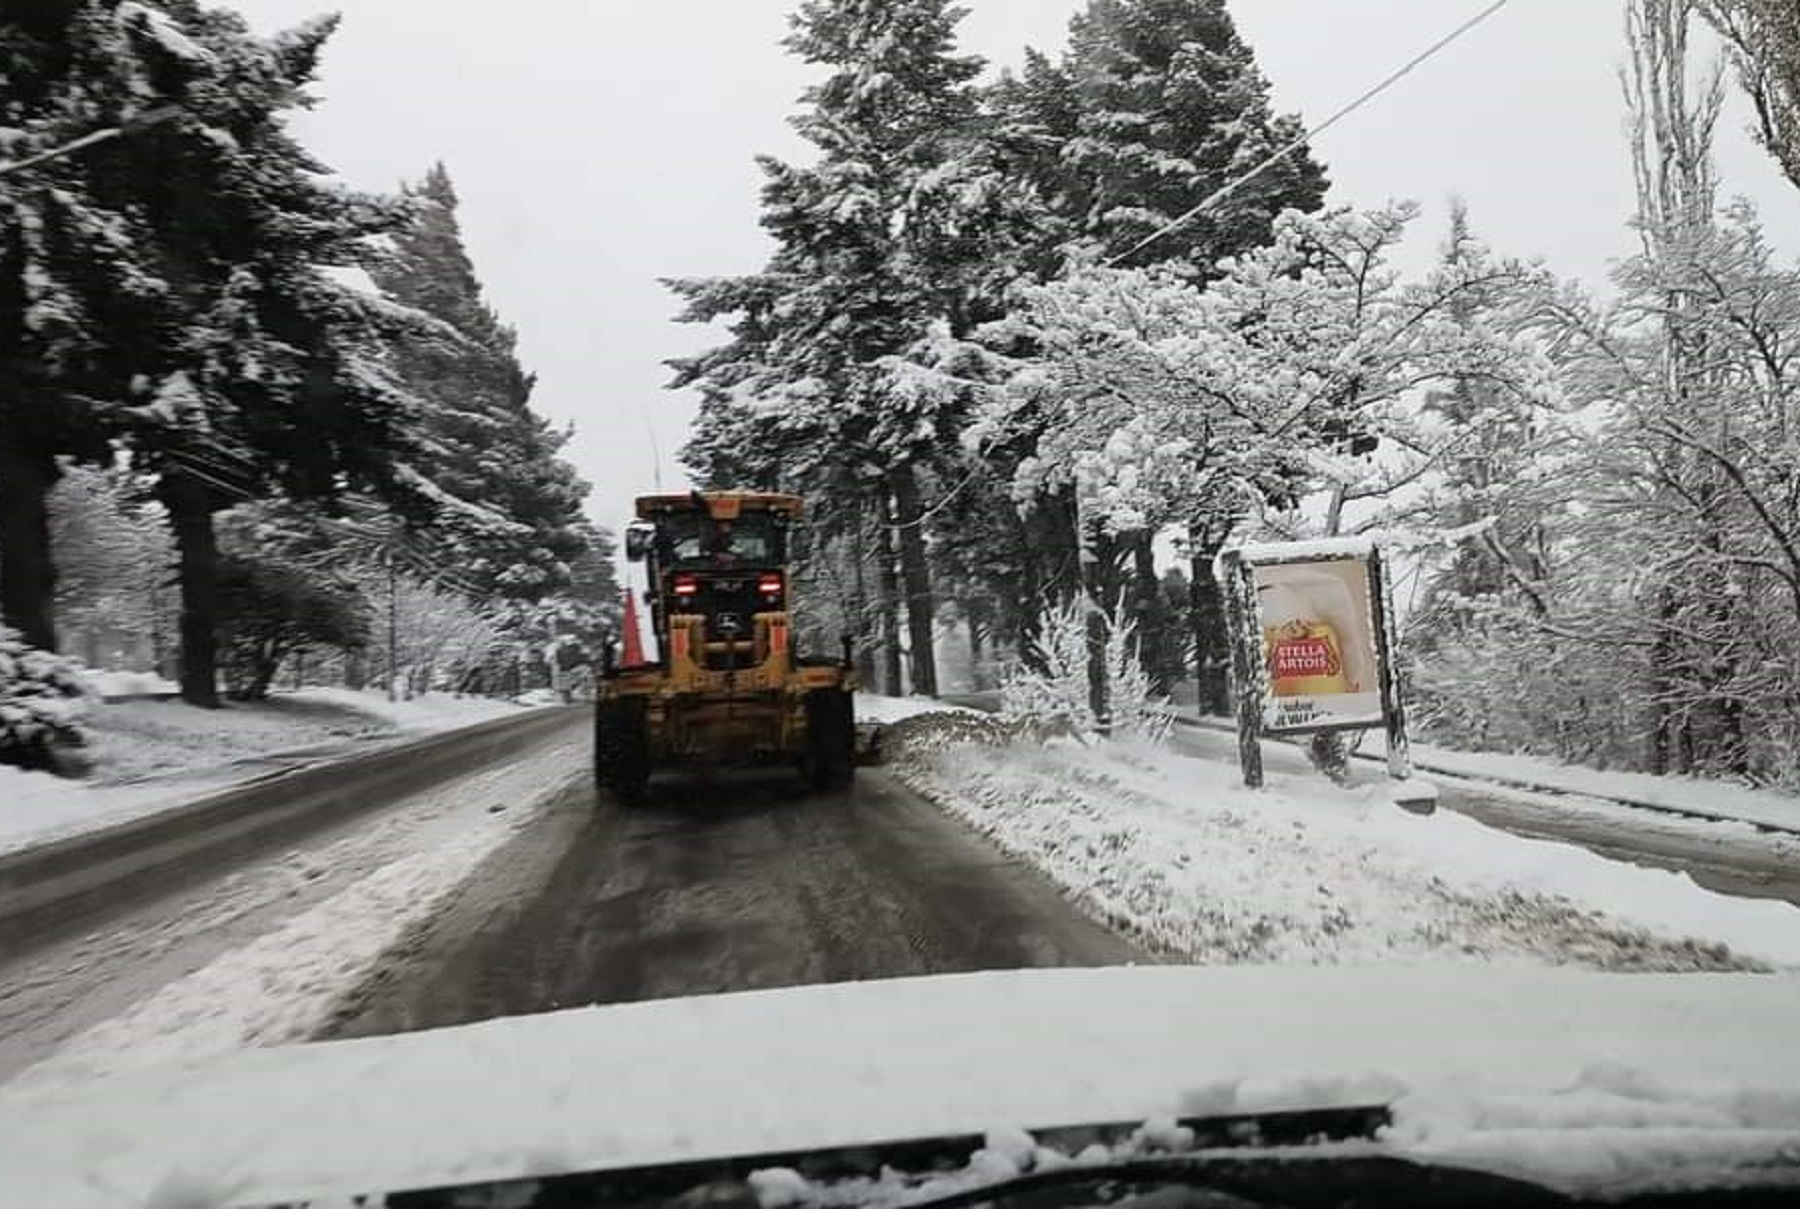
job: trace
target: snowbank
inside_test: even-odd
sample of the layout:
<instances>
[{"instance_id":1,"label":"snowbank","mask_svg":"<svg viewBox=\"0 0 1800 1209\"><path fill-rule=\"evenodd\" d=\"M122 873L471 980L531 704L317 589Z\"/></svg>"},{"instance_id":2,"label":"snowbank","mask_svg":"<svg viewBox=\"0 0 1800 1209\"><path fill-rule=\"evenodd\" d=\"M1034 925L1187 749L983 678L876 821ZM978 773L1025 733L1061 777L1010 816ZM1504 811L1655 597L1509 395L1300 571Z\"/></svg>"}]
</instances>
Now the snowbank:
<instances>
[{"instance_id":1,"label":"snowbank","mask_svg":"<svg viewBox=\"0 0 1800 1209\"><path fill-rule=\"evenodd\" d=\"M1571 795L1627 799L1658 807L1800 831L1800 795L1687 777L1661 777L1644 773L1599 770L1536 756L1465 752L1422 744L1410 745L1415 763L1449 774L1496 779ZM1377 755L1385 752L1385 737L1371 732L1360 748Z\"/></svg>"},{"instance_id":2,"label":"snowbank","mask_svg":"<svg viewBox=\"0 0 1800 1209\"><path fill-rule=\"evenodd\" d=\"M61 779L46 773L24 771L0 764L0 853L175 806L188 798L193 791L147 786L121 786L97 787L81 781Z\"/></svg>"},{"instance_id":3,"label":"snowbank","mask_svg":"<svg viewBox=\"0 0 1800 1209\"><path fill-rule=\"evenodd\" d=\"M977 712L926 697L909 697L899 698L859 692L855 697L855 713L858 721L882 724L890 724L930 713L973 713Z\"/></svg>"},{"instance_id":4,"label":"snowbank","mask_svg":"<svg viewBox=\"0 0 1800 1209\"><path fill-rule=\"evenodd\" d=\"M1583 800L1568 802L1572 808L1589 809L1608 799L1623 799L1701 816L1800 831L1800 795L1689 777L1668 777L1566 764L1546 757L1517 754L1469 752L1412 741L1409 747L1414 763L1425 772L1507 783L1529 790L1535 789ZM1356 750L1377 758L1385 755L1385 734L1372 730L1364 733ZM1208 729L1231 731L1230 725L1214 718L1199 718L1189 710L1184 716Z\"/></svg>"},{"instance_id":5,"label":"snowbank","mask_svg":"<svg viewBox=\"0 0 1800 1209\"><path fill-rule=\"evenodd\" d=\"M278 695L275 700L335 706L373 716L390 726L410 732L424 733L475 724L504 716L516 715L526 702L483 697L435 693L409 700L391 701L381 692L322 687L311 687ZM555 704L555 701L533 700L529 704Z\"/></svg>"},{"instance_id":6,"label":"snowbank","mask_svg":"<svg viewBox=\"0 0 1800 1209\"><path fill-rule=\"evenodd\" d=\"M83 677L97 694L107 698L138 696L175 695L180 692L180 685L152 672L137 672L110 670L88 671Z\"/></svg>"},{"instance_id":7,"label":"snowbank","mask_svg":"<svg viewBox=\"0 0 1800 1209\"><path fill-rule=\"evenodd\" d=\"M1056 745L968 746L901 752L893 767L903 779L1057 881L1090 914L1184 957L1207 962L1473 961L1580 965L1612 970L1719 970L1766 964L1800 968L1800 910L1785 903L1734 898L1702 889L1684 874L1620 864L1573 846L1520 838L1450 812L1423 818L1393 808L1378 785L1345 792L1308 778L1271 773L1265 792L1243 790L1234 766L1160 751Z\"/></svg>"},{"instance_id":8,"label":"snowbank","mask_svg":"<svg viewBox=\"0 0 1800 1209\"><path fill-rule=\"evenodd\" d=\"M1435 966L1410 968L1159 968L1019 971L840 984L579 1009L397 1036L259 1050L47 1093L0 1088L0 1203L107 1209L156 1203L291 1203L446 1184L996 1131L996 1149L1016 1153L1019 1129L1390 1102L1396 1123L1375 1145L1389 1153L1476 1162L1601 1190L1678 1159L1694 1170L1800 1141L1799 979L1787 976L1693 977Z\"/></svg>"},{"instance_id":9,"label":"snowbank","mask_svg":"<svg viewBox=\"0 0 1800 1209\"><path fill-rule=\"evenodd\" d=\"M363 750L360 744L422 735L518 714L522 708L507 701L438 695L392 704L381 694L340 689L316 688L277 695L267 702L204 711L177 701L130 700L108 702L89 713L91 776L88 781L72 781L0 767L0 852L154 813L267 771L259 762L325 759Z\"/></svg>"}]
</instances>

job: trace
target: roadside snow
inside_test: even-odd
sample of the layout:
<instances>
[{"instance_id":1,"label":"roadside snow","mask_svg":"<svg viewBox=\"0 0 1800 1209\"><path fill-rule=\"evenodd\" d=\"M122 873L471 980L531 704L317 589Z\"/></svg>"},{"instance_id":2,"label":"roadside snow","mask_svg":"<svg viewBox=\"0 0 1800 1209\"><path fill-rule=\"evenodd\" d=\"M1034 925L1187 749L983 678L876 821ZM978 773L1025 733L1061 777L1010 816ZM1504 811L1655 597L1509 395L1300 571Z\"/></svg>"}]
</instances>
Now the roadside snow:
<instances>
[{"instance_id":1,"label":"roadside snow","mask_svg":"<svg viewBox=\"0 0 1800 1209\"><path fill-rule=\"evenodd\" d=\"M412 733L425 733L476 724L496 718L517 715L525 705L559 704L557 700L523 699L515 701L494 698L435 693L409 700L390 701L384 693L325 687L311 687L278 695L275 700L334 706L371 715L393 727Z\"/></svg>"},{"instance_id":2,"label":"roadside snow","mask_svg":"<svg viewBox=\"0 0 1800 1209\"><path fill-rule=\"evenodd\" d=\"M858 721L885 724L890 724L930 713L978 713L926 697L891 697L860 692L855 695L855 713Z\"/></svg>"},{"instance_id":3,"label":"roadside snow","mask_svg":"<svg viewBox=\"0 0 1800 1209\"><path fill-rule=\"evenodd\" d=\"M1800 831L1800 795L1692 777L1662 777L1644 773L1603 770L1530 755L1462 751L1414 741L1408 745L1414 763L1423 772L1507 782L1526 791L1534 789L1585 799L1573 804L1586 811L1605 799L1620 798L1673 810ZM1385 757L1385 735L1373 729L1363 734L1356 750L1363 755ZM1191 709L1184 715L1207 729L1231 733L1230 724L1211 718L1198 719Z\"/></svg>"},{"instance_id":4,"label":"roadside snow","mask_svg":"<svg viewBox=\"0 0 1800 1209\"><path fill-rule=\"evenodd\" d=\"M192 1061L250 1047L302 1041L321 1025L338 998L362 982L412 925L433 917L484 859L545 811L585 758L585 739L546 748L541 757L504 766L414 798L412 810L452 810L464 819L464 827L444 842L390 862L273 931L218 958L128 1010L81 1033L5 1085L6 1090L52 1087L116 1072Z\"/></svg>"},{"instance_id":5,"label":"roadside snow","mask_svg":"<svg viewBox=\"0 0 1800 1209\"><path fill-rule=\"evenodd\" d=\"M1017 971L822 985L571 1010L395 1036L259 1050L52 1091L0 1087L0 1203L123 1209L183 1188L187 1203L287 1204L481 1181L987 1132L989 1176L1024 1165L1027 1130L1129 1121L1165 1121L1143 1140L1178 1141L1171 1118L1391 1103L1396 1123L1366 1151L1487 1164L1585 1189L1618 1188L1676 1160L1688 1175L1800 1145L1799 979L1782 975L1661 976L1437 965L1418 967L1159 967ZM796 1180L772 1172L759 1182L773 1195L794 1189Z\"/></svg>"},{"instance_id":6,"label":"roadside snow","mask_svg":"<svg viewBox=\"0 0 1800 1209\"><path fill-rule=\"evenodd\" d=\"M176 694L180 692L180 685L152 672L137 672L110 670L93 670L85 673L83 679L99 694L106 698Z\"/></svg>"},{"instance_id":7,"label":"roadside snow","mask_svg":"<svg viewBox=\"0 0 1800 1209\"><path fill-rule=\"evenodd\" d=\"M0 766L0 853L155 812L267 772L256 767L259 761L327 758L363 749L352 745L417 736L519 714L522 707L506 701L435 694L411 701L389 703L382 694L330 688L314 688L276 695L267 702L204 711L177 701L132 700L107 702L90 711L91 744L85 753L94 766L89 780L75 781Z\"/></svg>"},{"instance_id":8,"label":"roadside snow","mask_svg":"<svg viewBox=\"0 0 1800 1209\"><path fill-rule=\"evenodd\" d=\"M1443 773L1508 781L1524 787L1605 798L1624 798L1650 805L1800 831L1800 795L1687 777L1660 777L1649 774L1595 769L1535 756L1464 752L1422 744L1411 744L1414 762ZM1370 732L1360 749L1376 755L1385 754L1385 736Z\"/></svg>"},{"instance_id":9,"label":"roadside snow","mask_svg":"<svg viewBox=\"0 0 1800 1209\"><path fill-rule=\"evenodd\" d=\"M1090 914L1184 957L1205 962L1476 961L1588 966L1611 970L1716 970L1771 965L1800 967L1800 910L1785 903L1734 898L1705 891L1683 874L1619 864L1577 847L1516 837L1455 813L1420 818L1391 806L1378 785L1345 792L1309 779L1272 773L1265 792L1245 791L1231 765L1158 751L1059 745L966 745L900 752L893 766L902 779L1057 881Z\"/></svg>"}]
</instances>

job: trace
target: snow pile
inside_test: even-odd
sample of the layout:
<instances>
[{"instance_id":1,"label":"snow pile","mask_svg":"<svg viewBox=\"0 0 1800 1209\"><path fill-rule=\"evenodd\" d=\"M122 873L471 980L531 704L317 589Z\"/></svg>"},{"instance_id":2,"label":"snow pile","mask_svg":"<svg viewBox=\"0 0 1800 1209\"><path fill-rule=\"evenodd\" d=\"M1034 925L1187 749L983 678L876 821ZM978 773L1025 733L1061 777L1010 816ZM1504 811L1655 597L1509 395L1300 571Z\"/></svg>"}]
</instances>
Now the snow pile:
<instances>
[{"instance_id":1,"label":"snow pile","mask_svg":"<svg viewBox=\"0 0 1800 1209\"><path fill-rule=\"evenodd\" d=\"M94 692L105 698L140 696L172 695L180 693L179 684L153 672L136 672L113 670L94 670L86 673L85 679Z\"/></svg>"},{"instance_id":2,"label":"snow pile","mask_svg":"<svg viewBox=\"0 0 1800 1209\"><path fill-rule=\"evenodd\" d=\"M1392 807L1378 785L1346 792L1300 777L1271 774L1266 792L1245 791L1231 766L1142 748L963 744L933 751L903 745L892 766L902 779L1057 881L1089 914L1185 958L1205 962L1493 961L1580 965L1609 970L1689 971L1800 965L1800 911L1785 903L1731 898L1700 889L1687 875L1620 864L1575 847L1516 837L1456 814L1416 817Z\"/></svg>"},{"instance_id":3,"label":"snow pile","mask_svg":"<svg viewBox=\"0 0 1800 1209\"><path fill-rule=\"evenodd\" d=\"M496 698L439 693L428 694L407 700L390 701L386 694L376 691L321 687L311 687L277 695L276 700L338 707L374 716L392 727L411 732L425 732L455 728L519 714L522 704L557 704L556 700L510 701Z\"/></svg>"},{"instance_id":4,"label":"snow pile","mask_svg":"<svg viewBox=\"0 0 1800 1209\"><path fill-rule=\"evenodd\" d=\"M889 725L917 717L940 713L975 714L979 712L923 697L892 697L860 692L855 695L854 707L857 721Z\"/></svg>"},{"instance_id":5,"label":"snow pile","mask_svg":"<svg viewBox=\"0 0 1800 1209\"><path fill-rule=\"evenodd\" d=\"M203 710L172 701L111 702L95 715L95 778L104 785L214 769L225 765L393 733L429 733L519 714L519 708L505 700L437 695L390 703L381 693L334 688L311 688L274 694L267 702L229 704L219 710Z\"/></svg>"},{"instance_id":6,"label":"snow pile","mask_svg":"<svg viewBox=\"0 0 1800 1209\"><path fill-rule=\"evenodd\" d=\"M412 737L521 714L520 706L492 699L436 695L392 704L381 694L340 689L314 688L276 695L266 702L203 710L175 701L111 701L90 714L91 738L84 754L93 763L90 781L72 781L0 769L0 851L28 846L173 807L257 774L258 761L326 759L360 752L366 743Z\"/></svg>"},{"instance_id":7,"label":"snow pile","mask_svg":"<svg viewBox=\"0 0 1800 1209\"><path fill-rule=\"evenodd\" d=\"M391 729L391 724L373 712L326 702L309 702L284 694L260 703L230 703L216 710L202 709L177 701L132 700L107 703L95 712L92 750L94 783L104 786L211 771L236 763L376 734Z\"/></svg>"}]
</instances>

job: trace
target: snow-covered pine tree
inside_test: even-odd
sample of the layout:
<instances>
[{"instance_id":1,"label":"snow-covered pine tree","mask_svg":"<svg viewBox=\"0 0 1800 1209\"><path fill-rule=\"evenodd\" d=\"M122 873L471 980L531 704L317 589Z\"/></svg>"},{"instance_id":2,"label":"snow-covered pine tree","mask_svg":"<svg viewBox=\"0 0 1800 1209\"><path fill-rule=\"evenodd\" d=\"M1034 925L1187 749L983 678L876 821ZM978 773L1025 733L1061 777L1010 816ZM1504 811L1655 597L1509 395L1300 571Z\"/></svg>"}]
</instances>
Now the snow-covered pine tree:
<instances>
[{"instance_id":1,"label":"snow-covered pine tree","mask_svg":"<svg viewBox=\"0 0 1800 1209\"><path fill-rule=\"evenodd\" d=\"M806 92L794 125L819 153L815 163L793 166L764 157L763 223L778 245L765 271L748 278L671 281L691 322L733 319L731 344L677 364L675 385L700 387L704 401L700 433L686 456L701 473L730 469L734 481L789 485L813 497L837 536L853 532L852 517L883 516L876 544L895 546L915 692L936 692L933 585L927 555L925 496L932 466L953 454L967 395L939 375L919 374L916 356L936 331L955 335L999 311L993 302L1010 269L996 248L1023 248L1032 211L989 142L976 87L981 61L955 53L955 27L962 14L945 0L807 0L795 16L788 49L826 74Z\"/></svg>"},{"instance_id":2,"label":"snow-covered pine tree","mask_svg":"<svg viewBox=\"0 0 1800 1209\"><path fill-rule=\"evenodd\" d=\"M1056 67L1042 55L1030 59L1022 76L1001 89L1015 116L1042 131L1035 168L1044 197L1050 198L1077 242L1138 265L1181 259L1207 274L1220 259L1268 242L1273 218L1285 209L1316 210L1328 188L1324 171L1305 149L1297 152L1211 210L1138 252L1134 247L1235 177L1305 133L1297 117L1273 112L1268 85L1222 0L1094 0L1070 22L1070 46Z\"/></svg>"},{"instance_id":3,"label":"snow-covered pine tree","mask_svg":"<svg viewBox=\"0 0 1800 1209\"><path fill-rule=\"evenodd\" d=\"M37 450L100 457L108 440L124 443L140 469L156 474L180 551L183 696L198 704L216 704L216 512L272 488L300 496L330 495L346 483L398 487L396 465L408 403L382 367L382 325L395 317L329 280L319 266L355 262L362 240L394 220L392 205L334 187L283 125L288 111L302 104L333 21L317 21L269 39L256 38L238 15L185 0L95 2L50 7L34 43L39 83L28 94L44 140L63 136L71 120L121 116L152 101L173 103L173 119L18 173L9 195L11 261L6 279L20 284L0 309L51 372L100 371L99 380L38 383L37 405L55 402L53 386L78 404L57 414L88 419L75 434L30 442ZM26 495L42 483L27 473L16 481ZM105 305L129 311L115 322L105 318ZM29 368L9 377L31 387ZM81 277L104 269L99 287ZM114 60L132 70L99 71Z\"/></svg>"},{"instance_id":4,"label":"snow-covered pine tree","mask_svg":"<svg viewBox=\"0 0 1800 1209\"><path fill-rule=\"evenodd\" d=\"M440 162L406 195L413 206L408 221L390 235L386 251L371 264L371 275L386 295L447 325L461 339L447 340L437 332L420 331L402 340L395 362L407 389L423 403L420 426L426 453L418 469L429 478L439 507L421 538L458 567L460 577L491 596L536 601L568 585L570 561L583 554L587 539L580 507L588 489L559 454L567 439L528 406L535 381L518 364L516 335L488 306L461 235L456 191L448 171Z\"/></svg>"},{"instance_id":5,"label":"snow-covered pine tree","mask_svg":"<svg viewBox=\"0 0 1800 1209\"><path fill-rule=\"evenodd\" d=\"M7 435L0 443L0 614L32 647L54 649L55 577L46 500L60 475L58 458L104 462L135 376L157 362L158 325L145 319L162 313L170 289L154 265L142 216L101 187L119 173L117 141L10 173L0 190L0 429ZM13 162L54 151L85 136L118 127L178 97L196 67L186 40L170 34L163 16L143 5L88 0L9 6L0 33L0 161Z\"/></svg>"},{"instance_id":6,"label":"snow-covered pine tree","mask_svg":"<svg viewBox=\"0 0 1800 1209\"><path fill-rule=\"evenodd\" d=\"M1226 259L1269 242L1275 217L1286 209L1317 210L1326 192L1325 173L1304 147L1203 214L1143 247L1141 243L1272 153L1298 140L1304 131L1297 117L1274 113L1267 84L1222 0L1094 0L1071 23L1071 44L1058 61L1033 52L1019 74L1002 79L992 92L1001 125L1049 214L1038 227L1053 244L1036 262L1076 273L1098 261L1143 266L1172 263L1197 282L1212 277ZM1111 535L1124 561L1107 593L1126 593L1150 665L1166 668L1189 643L1170 631L1151 552L1155 532L1137 529ZM1203 697L1217 698L1223 689L1222 617L1212 586L1209 565L1224 532L1210 525L1191 525L1194 599L1188 610L1203 671Z\"/></svg>"},{"instance_id":7,"label":"snow-covered pine tree","mask_svg":"<svg viewBox=\"0 0 1800 1209\"><path fill-rule=\"evenodd\" d=\"M252 34L242 17L185 0L165 0L160 15L171 40L178 39L197 72L183 94L181 119L122 144L117 186L121 201L143 213L161 274L171 285L164 356L147 381L127 439L137 458L160 473L159 497L169 511L180 555L183 697L194 704L216 704L217 548L214 516L234 504L275 490L297 498L329 498L346 486L371 487L419 502L405 467L413 405L386 367L386 341L399 319L389 307L332 281L321 266L356 264L368 240L398 221L395 203L338 188L285 126L289 111L309 103L306 90L336 19L315 21L265 40Z\"/></svg>"}]
</instances>

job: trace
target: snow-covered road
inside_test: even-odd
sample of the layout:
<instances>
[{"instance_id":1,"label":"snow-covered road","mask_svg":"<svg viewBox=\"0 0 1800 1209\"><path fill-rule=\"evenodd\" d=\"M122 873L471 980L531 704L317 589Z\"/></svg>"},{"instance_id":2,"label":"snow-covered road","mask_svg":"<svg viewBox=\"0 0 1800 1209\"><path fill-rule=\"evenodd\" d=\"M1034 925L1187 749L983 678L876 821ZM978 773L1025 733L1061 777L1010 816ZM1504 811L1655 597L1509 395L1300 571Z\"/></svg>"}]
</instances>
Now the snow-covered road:
<instances>
[{"instance_id":1,"label":"snow-covered road","mask_svg":"<svg viewBox=\"0 0 1800 1209\"><path fill-rule=\"evenodd\" d=\"M22 1078L61 1080L129 1063L153 1063L306 1037L327 1017L337 997L360 981L410 927L430 917L480 860L555 802L559 788L586 776L586 717L574 712L549 733L521 737L509 762L388 800L267 857L187 879L186 884L109 915L87 932L62 936L0 964L0 1081L33 1067Z\"/></svg>"}]
</instances>

